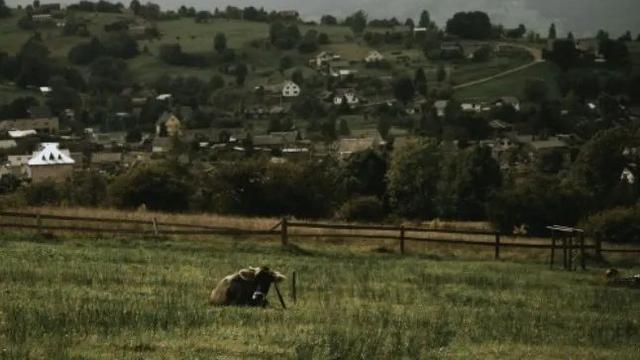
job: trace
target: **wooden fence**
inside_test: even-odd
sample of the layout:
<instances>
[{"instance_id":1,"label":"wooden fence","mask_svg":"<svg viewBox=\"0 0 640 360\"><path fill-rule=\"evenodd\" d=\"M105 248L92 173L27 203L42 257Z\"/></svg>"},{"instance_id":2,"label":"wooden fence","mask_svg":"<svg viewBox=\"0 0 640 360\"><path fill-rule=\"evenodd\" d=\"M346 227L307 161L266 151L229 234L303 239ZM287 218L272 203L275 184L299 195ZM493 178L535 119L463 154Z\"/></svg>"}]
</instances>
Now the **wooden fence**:
<instances>
[{"instance_id":1,"label":"wooden fence","mask_svg":"<svg viewBox=\"0 0 640 360\"><path fill-rule=\"evenodd\" d=\"M0 228L8 228L34 230L40 233L69 232L78 233L106 233L150 236L173 235L194 235L265 236L276 237L280 235L282 246L289 246L291 238L304 238L380 240L390 240L397 241L399 253L404 254L407 250L407 243L412 242L493 248L494 258L498 261L502 249L510 248L551 250L552 257L554 249L559 249L552 240L522 236L516 237L491 231L443 229L403 226L343 224L317 223L294 221L284 218L270 229L256 230L172 222L159 222L155 218L145 219L122 219L86 216L67 216L39 213L13 212L0 212ZM594 250L599 256L603 253L640 253L640 249L607 248L595 243L587 245L584 241L564 249L566 251L579 251L583 262L586 250Z\"/></svg>"}]
</instances>

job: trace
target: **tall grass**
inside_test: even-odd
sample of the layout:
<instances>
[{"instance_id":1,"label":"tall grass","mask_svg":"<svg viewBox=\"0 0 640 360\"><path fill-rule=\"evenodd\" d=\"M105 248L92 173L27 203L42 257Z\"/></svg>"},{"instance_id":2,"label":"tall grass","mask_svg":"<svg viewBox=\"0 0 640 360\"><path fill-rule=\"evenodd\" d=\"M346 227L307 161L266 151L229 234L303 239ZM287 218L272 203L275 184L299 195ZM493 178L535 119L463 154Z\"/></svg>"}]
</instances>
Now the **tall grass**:
<instances>
[{"instance_id":1,"label":"tall grass","mask_svg":"<svg viewBox=\"0 0 640 360\"><path fill-rule=\"evenodd\" d=\"M545 266L523 262L462 261L345 250L344 246L305 245L304 251L281 250L277 243L220 237L214 243L186 239L155 241L125 238L103 239L99 242L80 238L34 241L29 236L8 238L5 234L0 241L0 359L25 359L29 358L138 359L194 358L319 359L519 358L637 358L640 340L639 291L604 286L599 269L574 273L548 271ZM298 304L290 303L288 282L281 286L290 309L282 311L271 293L272 306L268 309L234 308L210 308L207 304L208 294L218 279L244 266L265 264L289 274L295 270L299 275Z\"/></svg>"}]
</instances>

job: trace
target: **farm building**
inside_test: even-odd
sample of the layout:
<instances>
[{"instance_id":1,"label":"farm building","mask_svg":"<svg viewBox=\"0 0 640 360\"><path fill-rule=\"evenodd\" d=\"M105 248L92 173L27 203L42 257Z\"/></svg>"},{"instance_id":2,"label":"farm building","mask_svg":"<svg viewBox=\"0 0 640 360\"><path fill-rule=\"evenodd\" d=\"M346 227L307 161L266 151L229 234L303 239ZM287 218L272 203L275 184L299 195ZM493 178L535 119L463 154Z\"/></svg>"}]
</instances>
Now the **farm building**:
<instances>
[{"instance_id":1,"label":"farm building","mask_svg":"<svg viewBox=\"0 0 640 360\"><path fill-rule=\"evenodd\" d=\"M32 182L39 182L48 179L58 182L64 181L72 174L75 161L71 158L68 150L61 150L58 143L42 143L39 150L34 153L27 163L30 171Z\"/></svg>"},{"instance_id":2,"label":"farm building","mask_svg":"<svg viewBox=\"0 0 640 360\"><path fill-rule=\"evenodd\" d=\"M30 116L29 118L4 120L0 122L0 131L18 130L23 131L34 130L41 133L53 134L59 132L59 118L52 116L51 110L46 106L40 106L38 107L32 107L28 109Z\"/></svg>"},{"instance_id":3,"label":"farm building","mask_svg":"<svg viewBox=\"0 0 640 360\"><path fill-rule=\"evenodd\" d=\"M300 87L298 85L291 81L286 81L282 89L282 96L288 98L293 97L297 97L300 95L301 91Z\"/></svg>"},{"instance_id":4,"label":"farm building","mask_svg":"<svg viewBox=\"0 0 640 360\"><path fill-rule=\"evenodd\" d=\"M340 105L346 100L347 104L350 105L355 105L359 104L360 101L358 97L353 89L343 89L336 91L336 92L333 98L333 103L336 105Z\"/></svg>"},{"instance_id":5,"label":"farm building","mask_svg":"<svg viewBox=\"0 0 640 360\"><path fill-rule=\"evenodd\" d=\"M501 107L507 105L509 105L513 107L516 111L520 111L520 102L517 97L509 96L504 96L494 102L495 107Z\"/></svg>"},{"instance_id":6,"label":"farm building","mask_svg":"<svg viewBox=\"0 0 640 360\"><path fill-rule=\"evenodd\" d=\"M340 55L337 55L333 53L325 51L323 51L310 60L309 61L310 66L313 67L320 68L327 64L328 64L333 61L341 59Z\"/></svg>"},{"instance_id":7,"label":"farm building","mask_svg":"<svg viewBox=\"0 0 640 360\"><path fill-rule=\"evenodd\" d=\"M374 63L379 62L384 60L384 56L378 51L377 50L373 50L368 53L364 60L367 63Z\"/></svg>"},{"instance_id":8,"label":"farm building","mask_svg":"<svg viewBox=\"0 0 640 360\"><path fill-rule=\"evenodd\" d=\"M15 140L0 140L0 150L6 150L11 149L17 147L17 144Z\"/></svg>"},{"instance_id":9,"label":"farm building","mask_svg":"<svg viewBox=\"0 0 640 360\"><path fill-rule=\"evenodd\" d=\"M443 117L445 116L445 112L449 102L448 100L437 100L439 101L435 101L434 106L436 110L438 118L439 117Z\"/></svg>"},{"instance_id":10,"label":"farm building","mask_svg":"<svg viewBox=\"0 0 640 360\"><path fill-rule=\"evenodd\" d=\"M165 111L159 118L156 123L156 136L161 137L165 136L172 137L181 135L182 132L181 128L182 126L181 122L173 113Z\"/></svg>"}]
</instances>

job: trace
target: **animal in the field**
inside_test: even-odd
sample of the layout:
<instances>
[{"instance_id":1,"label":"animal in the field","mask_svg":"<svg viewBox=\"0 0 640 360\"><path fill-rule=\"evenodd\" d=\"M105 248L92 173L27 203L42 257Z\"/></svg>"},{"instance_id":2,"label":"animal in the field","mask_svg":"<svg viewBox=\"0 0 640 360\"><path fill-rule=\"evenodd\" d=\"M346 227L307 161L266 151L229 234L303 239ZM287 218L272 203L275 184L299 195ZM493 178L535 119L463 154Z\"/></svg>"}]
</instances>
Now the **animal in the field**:
<instances>
[{"instance_id":1,"label":"animal in the field","mask_svg":"<svg viewBox=\"0 0 640 360\"><path fill-rule=\"evenodd\" d=\"M265 307L268 303L266 298L272 284L280 282L285 279L284 275L267 267L249 267L227 276L220 281L210 294L209 303L215 306L226 306L230 305L241 306L250 306Z\"/></svg>"}]
</instances>

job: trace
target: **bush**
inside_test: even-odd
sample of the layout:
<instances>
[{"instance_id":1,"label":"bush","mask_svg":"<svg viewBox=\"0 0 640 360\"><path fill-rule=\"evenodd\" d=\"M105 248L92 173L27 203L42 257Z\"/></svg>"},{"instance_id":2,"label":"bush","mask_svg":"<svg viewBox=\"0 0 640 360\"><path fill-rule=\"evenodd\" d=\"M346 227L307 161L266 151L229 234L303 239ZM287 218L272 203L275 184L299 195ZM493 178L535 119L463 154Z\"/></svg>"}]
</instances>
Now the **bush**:
<instances>
[{"instance_id":1,"label":"bush","mask_svg":"<svg viewBox=\"0 0 640 360\"><path fill-rule=\"evenodd\" d=\"M344 203L338 212L338 218L349 221L359 221L374 222L383 220L385 217L384 205L376 196L367 196L365 197L358 197L350 200Z\"/></svg>"},{"instance_id":2,"label":"bush","mask_svg":"<svg viewBox=\"0 0 640 360\"><path fill-rule=\"evenodd\" d=\"M538 235L547 234L546 226L556 225L574 226L591 207L591 199L584 188L569 184L558 184L557 178L549 177L535 176L513 184L502 188L489 205L489 220L501 231L511 231L516 226L527 225L530 233Z\"/></svg>"},{"instance_id":3,"label":"bush","mask_svg":"<svg viewBox=\"0 0 640 360\"><path fill-rule=\"evenodd\" d=\"M62 196L59 185L51 180L46 180L41 182L35 183L29 186L24 189L24 197L27 205L31 206L54 205L60 204Z\"/></svg>"},{"instance_id":4,"label":"bush","mask_svg":"<svg viewBox=\"0 0 640 360\"><path fill-rule=\"evenodd\" d=\"M582 224L588 235L599 241L604 241L614 243L627 243L640 244L640 206L628 208L617 208L601 212L586 219Z\"/></svg>"},{"instance_id":5,"label":"bush","mask_svg":"<svg viewBox=\"0 0 640 360\"><path fill-rule=\"evenodd\" d=\"M189 206L189 198L192 193L192 189L189 183L185 181L186 172L173 169L168 166L152 165L138 167L116 178L109 188L109 194L114 205L120 208L136 208L143 204L149 209L175 212L188 210ZM184 175L179 176L180 172Z\"/></svg>"}]
</instances>

